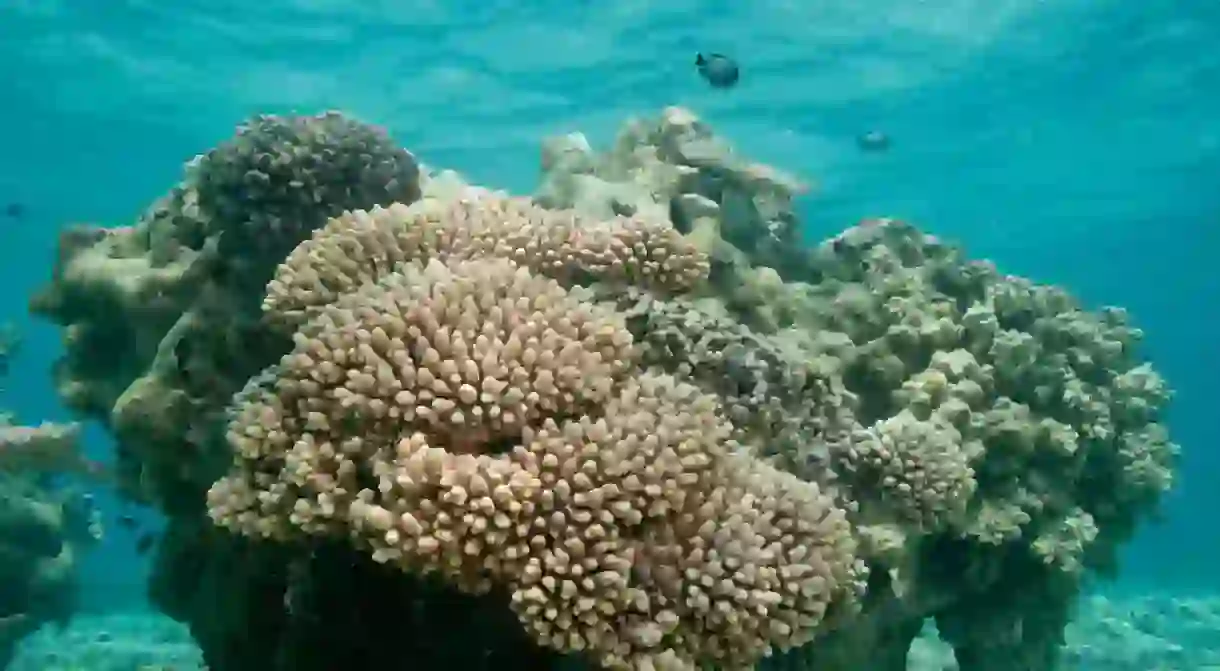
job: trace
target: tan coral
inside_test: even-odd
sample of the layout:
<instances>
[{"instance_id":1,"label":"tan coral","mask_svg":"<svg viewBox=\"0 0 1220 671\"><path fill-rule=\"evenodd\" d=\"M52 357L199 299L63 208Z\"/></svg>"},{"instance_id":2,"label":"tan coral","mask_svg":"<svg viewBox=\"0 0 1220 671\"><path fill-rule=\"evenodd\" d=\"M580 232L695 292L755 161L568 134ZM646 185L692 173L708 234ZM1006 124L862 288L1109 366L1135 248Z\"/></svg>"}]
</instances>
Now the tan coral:
<instances>
[{"instance_id":1,"label":"tan coral","mask_svg":"<svg viewBox=\"0 0 1220 671\"><path fill-rule=\"evenodd\" d=\"M268 286L263 308L272 322L285 327L295 327L346 292L376 279L408 260L419 261L492 257L509 259L536 272L567 281L591 278L672 289L688 289L708 275L708 258L693 248L666 220L621 216L601 222L569 211L549 211L526 200L487 193L477 197L465 196L449 201L426 198L410 206L396 204L387 208L350 212L335 218L290 254Z\"/></svg>"},{"instance_id":2,"label":"tan coral","mask_svg":"<svg viewBox=\"0 0 1220 671\"><path fill-rule=\"evenodd\" d=\"M587 651L609 668L694 668L706 662L743 669L773 649L810 641L826 618L856 595L862 573L845 513L815 486L734 451L733 428L721 415L718 400L667 375L635 371L629 336L617 316L506 259L413 263L345 296L298 331L295 351L240 398L229 433L236 449L235 469L209 492L210 513L217 523L248 535L285 539L301 533L350 536L376 559L415 573L438 573L463 590L480 593L496 585L506 589L522 625L541 644L563 651ZM508 389L462 397L464 386L492 379L509 382Z\"/></svg>"},{"instance_id":3,"label":"tan coral","mask_svg":"<svg viewBox=\"0 0 1220 671\"><path fill-rule=\"evenodd\" d=\"M333 489L321 496L307 493L307 486L238 473L218 483L211 494L212 514L219 522L248 533L282 526L286 521L259 519L262 514L284 515L285 508L254 515L238 510L243 503L276 498L295 488L296 501L288 514L299 524L303 510L347 521L329 530L349 529L376 559L416 573L438 572L465 590L478 593L497 585L506 588L522 624L539 643L563 651L587 651L611 669L694 668L710 661L727 668L746 668L773 648L786 649L813 639L824 619L855 597L862 576L846 516L818 488L730 450L731 427L718 416L716 400L665 375L647 374L625 382L600 417L584 417L524 431L519 445L504 455L456 453L430 445L425 433L413 433L392 445L338 456L338 484L356 481L350 475L371 470L376 489Z\"/></svg>"},{"instance_id":4,"label":"tan coral","mask_svg":"<svg viewBox=\"0 0 1220 671\"><path fill-rule=\"evenodd\" d=\"M632 339L617 316L583 303L580 291L569 293L552 280L532 274L502 259L457 262L448 266L435 261L424 267L410 264L332 305L296 334L296 350L282 361L283 376L297 380L293 386L283 382L283 390L308 400L309 421L320 430L344 421L361 420L370 424L414 422L443 438L448 449L471 452L500 436L517 434L523 425L536 424L545 416L562 416L607 399L612 382L632 363ZM329 390L323 398L316 389Z\"/></svg>"},{"instance_id":5,"label":"tan coral","mask_svg":"<svg viewBox=\"0 0 1220 671\"><path fill-rule=\"evenodd\" d=\"M255 460L282 454L285 481L316 492L333 490L346 458L395 442L406 425L425 431L433 444L458 452L478 453L494 447L496 441L518 437L523 426L540 424L545 416L573 416L607 399L612 383L632 361L631 338L616 317L580 301L580 292L568 293L553 280L536 276L503 259L465 261L446 266L435 260L425 268L409 264L330 307L295 336L296 347L276 368L271 385L260 379L238 400L228 438L242 459ZM252 498L241 483L228 483L228 499L246 502L223 515L250 530L243 506L266 513L296 505L286 490L274 498ZM302 511L322 529L341 512L326 504L318 511ZM357 436L348 435L352 426L362 427Z\"/></svg>"},{"instance_id":6,"label":"tan coral","mask_svg":"<svg viewBox=\"0 0 1220 671\"><path fill-rule=\"evenodd\" d=\"M839 443L847 443L857 426L853 418L853 397L844 391L836 378L821 367L793 339L759 333L716 312L715 305L681 296L663 297L640 289L611 287L598 291L598 297L626 316L645 365L665 370L717 397L737 432L734 437L784 469L807 480L825 482L827 456Z\"/></svg>"},{"instance_id":7,"label":"tan coral","mask_svg":"<svg viewBox=\"0 0 1220 671\"><path fill-rule=\"evenodd\" d=\"M955 429L937 418L922 421L905 409L896 416L879 421L870 429L857 432L842 465L852 475L853 491L859 497L862 514L871 521L899 521L925 533L941 530L951 523L961 521L977 486L968 455L961 449L961 436Z\"/></svg>"}]
</instances>

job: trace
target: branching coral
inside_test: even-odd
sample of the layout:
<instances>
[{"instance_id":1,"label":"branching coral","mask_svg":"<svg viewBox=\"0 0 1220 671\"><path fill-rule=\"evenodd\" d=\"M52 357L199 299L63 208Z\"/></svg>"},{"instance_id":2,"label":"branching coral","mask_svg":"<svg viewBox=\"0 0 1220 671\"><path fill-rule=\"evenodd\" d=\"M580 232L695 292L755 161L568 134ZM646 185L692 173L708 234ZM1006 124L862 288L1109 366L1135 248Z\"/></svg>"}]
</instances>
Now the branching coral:
<instances>
[{"instance_id":1,"label":"branching coral","mask_svg":"<svg viewBox=\"0 0 1220 671\"><path fill-rule=\"evenodd\" d=\"M844 476L851 480L853 497L861 504L861 519L897 521L921 532L937 531L955 523L960 524L976 485L968 454L962 448L960 434L949 424L938 421L920 421L907 410L893 417L880 421L869 430L857 432L843 460Z\"/></svg>"},{"instance_id":2,"label":"branching coral","mask_svg":"<svg viewBox=\"0 0 1220 671\"><path fill-rule=\"evenodd\" d=\"M823 245L818 268L825 278L816 292L803 295L815 308L805 311L807 326L844 331L855 349L844 382L859 395L864 414L883 422L901 412L951 426L979 481L973 507L986 507L991 518L1005 509L1012 519L1006 541L1024 535L1038 555L1051 557L1073 552L1075 559L1051 563L1072 568L1088 561L1106 567L1116 542L1124 539L1135 518L1167 486L1176 448L1166 441L1156 419L1170 395L1159 377L1133 355L1140 333L1128 326L1121 311L1085 312L1063 291L998 274L990 265L963 261L960 252L897 221L883 220L862 225ZM1079 534L1058 551L1046 547L1072 519L1097 520L1099 531ZM856 296L850 303L832 300L845 295ZM853 292L852 287L867 287L868 294ZM991 530L979 538L991 543ZM970 522L967 533L982 529Z\"/></svg>"},{"instance_id":3,"label":"branching coral","mask_svg":"<svg viewBox=\"0 0 1220 671\"><path fill-rule=\"evenodd\" d=\"M690 288L707 275L707 261L663 219L619 216L603 222L568 211L546 211L523 199L486 194L479 197L462 197L452 200L425 199L410 207L402 205L346 213L336 218L288 256L269 285L263 307L273 322L292 327L310 316L314 307L328 304L342 294L391 271L405 260L456 259L491 257L509 259L532 270L569 281L592 278L603 282L628 283L674 289Z\"/></svg>"},{"instance_id":4,"label":"branching coral","mask_svg":"<svg viewBox=\"0 0 1220 671\"><path fill-rule=\"evenodd\" d=\"M1116 550L1169 486L1177 450L1158 421L1171 393L1135 352L1141 335L1119 310L1086 311L1062 290L999 274L990 264L964 260L960 251L895 220L868 221L823 244L814 257L818 284L785 293L804 328L838 331L847 337L834 348L845 361L844 384L857 395L860 420L883 426L900 417L938 427L938 437L955 436L934 454L914 444L892 456L904 464L888 476L901 485L951 463L958 476L929 491L956 491L954 506L967 514L954 514L946 531L967 540L956 553L967 570L958 579L974 590L999 594L1007 589L997 575L1019 575L1042 591L1044 602L1071 603L1085 570L1112 571ZM1007 654L970 626L970 600L938 616L963 633L955 643L970 668L983 668ZM865 511L876 508L860 473L877 473L876 449L843 453L840 470L857 474L851 489ZM1044 638L1012 643L1047 664L1059 637L1049 628ZM892 488L882 487L880 500L893 500ZM968 488L962 459L974 476Z\"/></svg>"},{"instance_id":5,"label":"branching coral","mask_svg":"<svg viewBox=\"0 0 1220 671\"><path fill-rule=\"evenodd\" d=\"M267 390L250 390L230 429L239 469L214 487L209 498L216 521L249 534L285 539L297 533L355 535L381 560L414 572L439 572L469 592L504 587L523 624L541 643L561 650L586 650L612 668L693 668L698 661L744 667L769 650L809 641L830 609L851 602L859 572L845 515L816 488L732 450L732 427L719 416L717 400L662 374L635 372L631 335L618 316L503 258L405 267L338 300L297 331L295 351L284 358Z\"/></svg>"},{"instance_id":6,"label":"branching coral","mask_svg":"<svg viewBox=\"0 0 1220 671\"><path fill-rule=\"evenodd\" d=\"M519 637L498 659L547 659L537 645L624 669L761 668L901 671L910 641L932 617L965 671L1049 671L1083 577L1111 569L1116 551L1172 484L1176 448L1160 421L1171 392L1136 350L1141 336L1120 310L1086 311L1062 290L1011 277L900 221L869 220L812 249L799 246L795 179L740 158L689 111L671 107L657 119L631 121L606 155L575 134L544 146L544 183L533 201L468 186L448 174L418 175L412 159L378 132L335 117L261 118L189 168L187 178L131 228L76 231L64 236L52 286L35 301L36 310L66 326L59 390L74 407L106 422L121 440L122 483L157 500L171 515L171 539L158 562L161 601L200 628L216 668L271 668L292 644L294 669L334 668L334 641L299 633L338 630L370 668L401 659L400 641L368 623L410 612L416 632L433 597L411 589L410 603L380 603L422 573L501 606ZM309 609L297 597L338 574L370 588ZM262 542L246 545L203 521L203 491L216 524ZM251 647L246 624L254 618L277 634ZM208 604L226 597L234 621L218 626ZM202 598L195 576L201 568L218 587ZM490 659L500 633L472 644ZM379 607L390 614L346 619L342 613Z\"/></svg>"},{"instance_id":7,"label":"branching coral","mask_svg":"<svg viewBox=\"0 0 1220 671\"><path fill-rule=\"evenodd\" d=\"M796 441L778 440L771 459L808 479L827 480L814 471L828 464L839 491L846 491L873 565L903 579L906 607L918 612L959 589L995 590L1003 575L1020 575L1048 600L1071 602L1082 571L1111 568L1114 551L1171 484L1176 450L1158 420L1170 394L1161 379L1135 354L1140 335L1121 310L1085 311L1064 291L998 273L990 264L968 261L959 249L896 220L869 220L804 253L776 256L768 251L772 228L727 207L733 199L705 188L711 183L734 184L731 167L696 167L691 156L731 156L698 121L667 110L656 123L635 122L606 156L597 156L576 136L548 145L549 171L541 196L596 209L599 198L667 208L713 254L712 277L721 306L696 311L653 303L631 322L647 356L652 342L673 369L698 377L729 400L735 375L717 363L750 352L746 360L760 361L756 345L743 350L719 336L720 348L696 347L704 313L727 312L734 330L752 329L751 341L784 339L785 362L816 362L838 391L814 400L819 407L845 405L851 413L811 412L839 431L788 431L789 435L821 435L812 446L826 457L810 461ZM965 650L984 641L961 642L963 664L986 665L1013 651ZM922 563L960 563L964 572L947 588ZM746 385L774 396L792 398L788 375ZM1026 642L1030 649L1057 644L1051 635ZM798 427L806 413L791 410L781 415ZM655 151L637 146L640 137L655 137ZM703 238L708 230L721 231L710 244ZM1040 648L1031 658L1053 659ZM737 399L730 407L753 408ZM722 182L704 179L719 172Z\"/></svg>"}]
</instances>

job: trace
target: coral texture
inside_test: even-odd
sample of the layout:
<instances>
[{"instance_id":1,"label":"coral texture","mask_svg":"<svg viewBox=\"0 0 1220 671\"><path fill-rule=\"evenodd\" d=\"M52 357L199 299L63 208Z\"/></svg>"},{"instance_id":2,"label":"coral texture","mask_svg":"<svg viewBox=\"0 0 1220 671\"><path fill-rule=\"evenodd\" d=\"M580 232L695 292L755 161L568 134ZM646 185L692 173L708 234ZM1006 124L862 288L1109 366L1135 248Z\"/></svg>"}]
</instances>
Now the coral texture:
<instances>
[{"instance_id":1,"label":"coral texture","mask_svg":"<svg viewBox=\"0 0 1220 671\"><path fill-rule=\"evenodd\" d=\"M241 126L235 136L185 165L183 179L130 226L110 227L75 226L63 232L51 282L31 299L31 311L63 326L66 353L56 365L57 392L69 407L110 427L118 438L118 482L125 494L172 510L199 511L203 493L228 460L222 453L225 407L246 380L282 354L284 340L264 328L259 311L263 287L285 255L334 215L348 210L408 201L419 196L419 169L413 157L379 129L332 111L316 116L261 116Z\"/></svg>"},{"instance_id":2,"label":"coral texture","mask_svg":"<svg viewBox=\"0 0 1220 671\"><path fill-rule=\"evenodd\" d=\"M316 307L323 306L406 261L440 260L491 257L508 259L533 271L570 281L588 278L620 284L635 284L682 290L697 284L708 272L707 261L663 220L620 216L603 222L568 211L547 211L525 199L485 195L448 201L429 197L409 207L400 204L339 215L287 257L268 286L263 308L274 322L290 327L308 318Z\"/></svg>"},{"instance_id":3,"label":"coral texture","mask_svg":"<svg viewBox=\"0 0 1220 671\"><path fill-rule=\"evenodd\" d=\"M774 645L785 648L809 641L828 611L854 597L858 567L846 516L817 488L733 450L731 426L719 416L717 400L666 375L636 371L631 336L616 313L592 305L578 286L570 292L507 259L493 258L410 266L350 293L296 331L296 348L239 408L230 432L239 455L238 473L220 481L209 494L213 517L221 524L257 536L289 540L295 533L357 535L377 559L413 572L438 572L468 592L505 587L524 627L542 644L566 651L586 650L609 667L633 668L710 662L746 667Z\"/></svg>"},{"instance_id":4,"label":"coral texture","mask_svg":"<svg viewBox=\"0 0 1220 671\"><path fill-rule=\"evenodd\" d=\"M395 202L410 202L418 198L419 167L411 154L395 144L383 130L351 119L335 111L313 116L259 116L238 129L236 136L196 159L188 172L205 225L203 236L223 235L227 248L283 254L328 219L348 210Z\"/></svg>"},{"instance_id":5,"label":"coral texture","mask_svg":"<svg viewBox=\"0 0 1220 671\"><path fill-rule=\"evenodd\" d=\"M64 327L65 354L56 371L60 394L75 410L106 423L120 440L120 483L129 494L154 501L171 516L153 582L159 604L192 624L211 666L223 669L372 667L398 663L402 651L385 621L432 633L429 623L468 621L471 640L412 646L433 664L580 665L637 670L731 668L903 671L911 645L930 619L963 671L1053 671L1081 585L1115 571L1118 551L1171 487L1177 451L1162 421L1172 392L1138 350L1142 334L1119 308L1086 309L1064 290L1009 276L904 221L869 219L820 244L804 245L794 202L805 186L785 173L744 159L687 109L667 108L657 118L630 120L610 150L599 154L577 133L544 143L539 191L528 199L466 185L453 173L427 173L382 133L336 115L259 119L187 168L185 179L131 227L66 232L51 282L32 306ZM475 597L457 617L421 575ZM252 625L268 632L251 645Z\"/></svg>"}]
</instances>

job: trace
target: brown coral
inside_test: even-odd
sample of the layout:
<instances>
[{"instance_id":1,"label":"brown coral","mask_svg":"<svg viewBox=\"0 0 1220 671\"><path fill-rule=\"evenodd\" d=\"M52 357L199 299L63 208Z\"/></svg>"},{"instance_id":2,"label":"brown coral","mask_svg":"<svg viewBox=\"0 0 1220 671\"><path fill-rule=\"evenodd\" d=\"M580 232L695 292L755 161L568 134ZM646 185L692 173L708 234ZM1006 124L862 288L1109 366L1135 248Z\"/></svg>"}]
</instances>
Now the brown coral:
<instances>
[{"instance_id":1,"label":"brown coral","mask_svg":"<svg viewBox=\"0 0 1220 671\"><path fill-rule=\"evenodd\" d=\"M376 279L408 260L489 258L507 258L536 272L570 282L590 278L606 282L624 282L661 288L686 289L703 279L708 273L708 259L692 247L667 221L638 217L617 217L604 221L587 218L570 211L550 211L537 207L527 199L485 194L478 197L465 196L451 202L429 198L410 206L400 205L345 213L335 218L287 257L268 286L263 308L273 323L288 327L296 326L344 293Z\"/></svg>"},{"instance_id":2,"label":"brown coral","mask_svg":"<svg viewBox=\"0 0 1220 671\"><path fill-rule=\"evenodd\" d=\"M458 262L447 266L435 260L425 267L409 264L337 302L295 334L296 350L281 361L279 389L284 404L304 404L311 427L324 430L354 420L392 430L402 422L415 422L456 452L518 433L523 425L537 425L543 417L571 415L607 399L611 385L632 361L631 338L615 315L583 305L579 291L570 294L553 281L529 273L506 260Z\"/></svg>"},{"instance_id":3,"label":"brown coral","mask_svg":"<svg viewBox=\"0 0 1220 671\"><path fill-rule=\"evenodd\" d=\"M226 248L245 254L260 252L285 253L328 219L346 210L396 202L411 202L419 197L419 168L413 156L393 142L382 129L352 119L341 113L332 111L314 116L259 115L240 127L236 135L197 159L191 166L189 178L198 194L198 204L207 224L206 235L224 234Z\"/></svg>"},{"instance_id":4,"label":"brown coral","mask_svg":"<svg viewBox=\"0 0 1220 671\"><path fill-rule=\"evenodd\" d=\"M201 643L222 666L394 666L405 654L398 633L458 630L473 660L492 648L474 631L428 611L413 582L373 569L338 543L242 544L198 526L199 482L213 482L217 451L229 458L219 417L234 390L295 345L298 351L254 380L231 404L235 468L211 489L211 513L221 523L249 534L292 540L306 534L341 537L379 561L413 572L430 572L469 591L502 593L534 640L565 652L583 649L611 667L731 668L833 629L774 668L903 668L910 642L931 615L964 669L1048 670L1081 576L1102 568L1172 483L1175 449L1161 421L1170 390L1135 354L1140 334L1118 309L1087 313L1063 291L1007 276L900 222L875 219L811 251L798 244L790 181L738 159L690 113L669 109L658 123L629 125L609 157L596 157L579 137L544 153L545 185L535 203L467 188L449 191L430 176L419 187L436 198L408 208L415 195L410 157L374 131L335 117L260 120L193 166L186 180L130 228L69 233L53 286L34 306L66 329L59 393L119 437L121 479L151 493L173 524L159 554L159 602L201 632ZM283 598L337 583L362 586L259 625L278 635L251 643L245 626L215 621L271 612ZM530 317L509 327L475 291L514 285L528 278ZM864 613L845 623L836 617L859 584L854 554L873 568ZM483 667L542 667L516 638L510 652L483 658ZM577 307L616 335L592 344L568 315ZM489 348L502 353L495 374L461 364ZM391 601L392 617L344 618L343 606L376 609ZM588 375L545 373L558 360L593 363ZM512 346L512 333L541 328L536 345ZM419 667L475 668L420 658L407 652ZM265 321L257 292L273 275ZM540 210L534 204L573 208L593 218ZM595 305L577 286L604 289ZM500 330L482 345L484 321Z\"/></svg>"},{"instance_id":5,"label":"brown coral","mask_svg":"<svg viewBox=\"0 0 1220 671\"><path fill-rule=\"evenodd\" d=\"M776 336L761 334L705 306L704 302L681 296L663 297L642 289L609 287L598 290L598 296L625 316L627 327L635 337L643 365L661 368L719 398L738 433L735 437L789 472L811 481L824 481L830 474L828 460L838 445L846 447L858 426L854 418L854 397L843 388L837 377L820 367L795 344Z\"/></svg>"},{"instance_id":6,"label":"brown coral","mask_svg":"<svg viewBox=\"0 0 1220 671\"><path fill-rule=\"evenodd\" d=\"M961 435L950 425L940 420L921 421L907 410L895 416L878 422L869 429L856 432L850 450L840 456L839 466L851 477L854 495L860 503L862 516L873 522L900 522L924 533L940 530L961 520L977 486L967 453L961 448Z\"/></svg>"},{"instance_id":7,"label":"brown coral","mask_svg":"<svg viewBox=\"0 0 1220 671\"><path fill-rule=\"evenodd\" d=\"M505 588L522 623L538 642L562 651L586 650L612 668L692 668L703 661L744 668L772 649L806 642L833 610L851 602L861 575L845 513L817 488L733 450L733 427L721 417L716 399L666 375L634 371L629 336L618 317L505 259L403 265L403 270L345 295L297 331L295 351L242 398L229 433L237 451L236 470L215 485L209 495L212 517L220 524L251 535L287 538L300 532L353 536L379 560L415 572L437 572L468 592Z\"/></svg>"}]
</instances>

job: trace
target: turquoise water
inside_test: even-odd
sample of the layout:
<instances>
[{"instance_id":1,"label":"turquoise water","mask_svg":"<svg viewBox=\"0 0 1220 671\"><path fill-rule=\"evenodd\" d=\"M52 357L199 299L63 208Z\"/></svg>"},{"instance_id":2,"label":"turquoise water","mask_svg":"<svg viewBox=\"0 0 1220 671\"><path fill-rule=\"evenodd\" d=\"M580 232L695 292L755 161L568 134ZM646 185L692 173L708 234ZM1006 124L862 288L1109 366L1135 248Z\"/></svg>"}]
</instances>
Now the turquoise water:
<instances>
[{"instance_id":1,"label":"turquoise water","mask_svg":"<svg viewBox=\"0 0 1220 671\"><path fill-rule=\"evenodd\" d=\"M965 0L937 3L875 2L868 7L761 0L752 3L704 2L536 3L335 2L79 3L0 1L0 124L0 202L22 204L22 216L0 219L4 287L0 315L24 335L24 347L12 361L1 404L26 422L73 420L57 398L49 370L60 353L60 328L28 316L28 298L49 279L59 231L72 222L128 223L181 177L181 164L221 142L247 116L339 110L380 125L428 166L458 170L469 182L529 195L538 183L541 139L580 130L599 148L609 145L623 120L674 105L690 108L746 156L796 174L817 186L797 203L805 238L819 241L868 216L898 216L996 263L1003 271L1066 287L1088 306L1124 305L1147 334L1144 351L1176 391L1167 422L1183 453L1178 484L1165 500L1163 522L1143 527L1125 551L1115 599L1191 600L1220 589L1213 565L1220 551L1217 523L1220 431L1214 421L1213 382L1220 378L1215 306L1220 304L1220 189L1220 7L1168 2ZM96 490L108 533L81 559L80 609L96 613L145 610L149 557L136 552L136 536L163 524L158 513ZM1188 648L1220 649L1185 625L1157 624L1153 635L1188 650L1142 661L1139 668L1204 669ZM692 59L699 50L729 52L741 62L744 78L733 90L712 90L696 75ZM93 423L83 436L89 454L106 462L114 451L109 434ZM894 138L888 152L861 152L854 138L873 128ZM111 522L124 513L137 519L135 531ZM177 652L177 637L149 624ZM1166 621L1174 607L1148 606ZM84 668L120 668L89 660Z\"/></svg>"}]
</instances>

